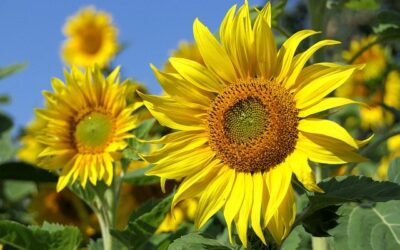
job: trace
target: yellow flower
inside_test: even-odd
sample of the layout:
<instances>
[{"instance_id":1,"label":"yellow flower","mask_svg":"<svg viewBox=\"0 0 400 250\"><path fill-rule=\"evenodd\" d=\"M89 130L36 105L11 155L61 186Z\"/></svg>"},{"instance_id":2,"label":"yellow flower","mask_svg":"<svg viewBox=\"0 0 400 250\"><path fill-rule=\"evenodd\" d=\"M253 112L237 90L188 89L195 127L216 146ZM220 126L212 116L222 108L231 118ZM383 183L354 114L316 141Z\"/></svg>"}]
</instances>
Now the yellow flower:
<instances>
[{"instance_id":1,"label":"yellow flower","mask_svg":"<svg viewBox=\"0 0 400 250\"><path fill-rule=\"evenodd\" d=\"M400 157L400 135L396 135L391 137L387 140L387 148L389 152L389 154L381 159L377 172L377 175L378 179L382 180L386 180L387 178L387 174L389 167L390 161L394 160L395 158Z\"/></svg>"},{"instance_id":2,"label":"yellow flower","mask_svg":"<svg viewBox=\"0 0 400 250\"><path fill-rule=\"evenodd\" d=\"M194 43L185 42L181 42L176 50L172 52L171 56L174 57L184 58L192 60L204 65L204 62L198 49L196 44ZM176 71L174 67L168 62L167 62L164 67L164 71L168 73L176 73Z\"/></svg>"},{"instance_id":3,"label":"yellow flower","mask_svg":"<svg viewBox=\"0 0 400 250\"><path fill-rule=\"evenodd\" d=\"M178 204L173 208L172 213L167 214L166 218L164 220L158 228L156 232L157 233L176 231L181 224L185 221L192 220L194 219L198 203L197 200L193 199L186 199Z\"/></svg>"},{"instance_id":4,"label":"yellow flower","mask_svg":"<svg viewBox=\"0 0 400 250\"><path fill-rule=\"evenodd\" d=\"M41 118L36 116L33 121L29 123L25 130L23 135L20 140L22 145L17 152L17 157L21 160L33 164L39 164L38 156L45 147L44 145L37 141L36 136L40 130L46 126L46 121Z\"/></svg>"},{"instance_id":5,"label":"yellow flower","mask_svg":"<svg viewBox=\"0 0 400 250\"><path fill-rule=\"evenodd\" d=\"M199 199L195 220L196 227L201 227L218 211L222 209L230 233L233 220L243 245L247 245L247 231L249 223L261 240L266 244L263 231L267 228L278 244L288 235L295 217L294 191L290 184L293 172L308 190L322 192L315 182L314 174L307 160L331 164L340 164L364 159L354 152L364 143L353 139L346 130L335 122L315 117L316 113L355 102L345 98L325 97L350 78L358 66L343 66L331 63L321 63L303 67L315 51L325 46L339 44L335 41L325 40L317 43L307 50L294 57L296 49L302 40L319 32L309 30L299 31L287 40L277 52L271 25L271 7L269 3L261 10L253 25L250 19L249 7L247 1L235 15L236 5L229 10L220 27L220 43L198 19L194 23L194 36L196 44L204 61L204 65L191 60L171 57L170 62L178 73L163 73L153 67L155 74L166 92L166 96L141 95L145 105L160 123L176 131L156 141L165 145L160 150L142 158L156 165L147 174L162 177L162 186L166 179L183 180L173 198L173 207L181 201L195 197Z\"/></svg>"},{"instance_id":6,"label":"yellow flower","mask_svg":"<svg viewBox=\"0 0 400 250\"><path fill-rule=\"evenodd\" d=\"M364 69L355 73L352 80L362 82L378 78L382 76L387 66L388 57L387 52L381 45L375 44L364 52L354 60L353 64L363 64L365 65ZM342 53L343 58L346 60L350 60L364 47L372 42L378 38L374 36L363 37L360 41L354 40L351 41L349 50Z\"/></svg>"},{"instance_id":7,"label":"yellow flower","mask_svg":"<svg viewBox=\"0 0 400 250\"><path fill-rule=\"evenodd\" d=\"M87 7L78 12L75 16L69 18L64 28L64 33L68 38L65 42L62 49L62 57L66 64L87 67L97 64L101 68L107 67L118 51L119 47L117 40L117 28L112 23L111 16L105 12L97 11L92 7Z\"/></svg>"},{"instance_id":8,"label":"yellow flower","mask_svg":"<svg viewBox=\"0 0 400 250\"><path fill-rule=\"evenodd\" d=\"M398 97L398 93L400 93L400 76L398 71L393 70L388 73L386 78L384 87L382 90L383 94L379 90L375 92L373 97L369 101L369 107L360 107L361 125L364 129L372 128L374 130L384 127L384 126L392 124L394 120L393 114L382 107L381 102L391 107L399 109L400 107L400 100Z\"/></svg>"},{"instance_id":9,"label":"yellow flower","mask_svg":"<svg viewBox=\"0 0 400 250\"><path fill-rule=\"evenodd\" d=\"M58 191L62 190L69 182L75 182L78 178L84 188L88 179L94 186L98 180L104 180L109 186L113 179L113 162L121 157L119 152L127 146L125 139L133 136L128 132L137 126L138 117L132 113L143 104L138 101L128 105L126 100L127 96L126 85L119 85L119 68L115 69L106 79L98 68L88 68L85 73L73 68L70 74L65 71L66 85L60 79L53 79L52 84L54 93L44 92L47 103L46 108L37 110L36 114L47 122L46 127L42 128L37 138L46 148L40 153L39 157L50 157L51 161L42 167L52 170L62 169L57 186Z\"/></svg>"}]
</instances>

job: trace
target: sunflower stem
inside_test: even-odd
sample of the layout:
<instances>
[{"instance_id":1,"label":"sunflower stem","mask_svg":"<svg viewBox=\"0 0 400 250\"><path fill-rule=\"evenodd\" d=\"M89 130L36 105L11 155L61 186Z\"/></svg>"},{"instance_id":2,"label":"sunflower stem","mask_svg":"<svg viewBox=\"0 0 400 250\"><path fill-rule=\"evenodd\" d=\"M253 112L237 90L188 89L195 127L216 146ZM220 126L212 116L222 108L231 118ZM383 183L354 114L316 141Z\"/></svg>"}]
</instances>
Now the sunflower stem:
<instances>
[{"instance_id":1,"label":"sunflower stem","mask_svg":"<svg viewBox=\"0 0 400 250\"><path fill-rule=\"evenodd\" d=\"M317 250L328 250L329 248L328 242L326 237L314 237L313 235L312 240L312 249ZM315 174L316 182L318 183L322 181L323 177L322 169L319 164L316 164L315 167Z\"/></svg>"}]
</instances>

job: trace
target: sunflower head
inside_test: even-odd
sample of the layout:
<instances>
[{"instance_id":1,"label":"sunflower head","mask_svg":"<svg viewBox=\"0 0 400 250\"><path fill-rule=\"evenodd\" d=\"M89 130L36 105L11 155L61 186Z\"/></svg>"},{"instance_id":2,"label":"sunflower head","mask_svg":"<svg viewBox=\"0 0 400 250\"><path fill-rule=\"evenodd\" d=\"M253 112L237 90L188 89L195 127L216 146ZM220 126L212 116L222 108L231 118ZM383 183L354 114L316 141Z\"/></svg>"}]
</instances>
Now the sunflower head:
<instances>
[{"instance_id":1,"label":"sunflower head","mask_svg":"<svg viewBox=\"0 0 400 250\"><path fill-rule=\"evenodd\" d=\"M156 165L147 174L160 176L161 180L172 179L183 180L174 196L172 207L180 202L195 197L199 200L195 218L196 227L201 227L221 208L230 233L233 221L242 244L247 245L247 231L250 224L257 236L266 244L264 230L268 230L279 245L290 231L295 217L294 191L290 184L293 172L309 191L323 192L317 185L309 161L336 164L364 160L355 151L364 143L354 139L344 128L334 122L317 117L319 112L349 104L355 103L347 98L326 97L333 91L347 81L359 66L344 66L332 63L319 63L306 66L309 59L317 50L325 46L339 44L331 40L320 41L301 53L295 54L301 41L319 32L304 29L291 36L278 50L271 27L271 6L268 2L252 23L250 12L247 1L236 13L236 5L228 11L219 29L219 40L197 19L193 25L195 42L204 63L188 59L174 57L169 60L176 73L162 72L153 67L155 73L167 95L162 96L141 95L145 105L160 123L176 131L156 141L165 145L157 151L142 158Z\"/></svg>"},{"instance_id":2,"label":"sunflower head","mask_svg":"<svg viewBox=\"0 0 400 250\"><path fill-rule=\"evenodd\" d=\"M112 23L110 15L105 12L97 11L92 7L88 7L81 10L74 16L69 18L64 28L64 34L68 37L62 48L62 57L65 62L70 65L75 65L83 67L88 67L96 64L103 68L107 66L116 54L118 51L119 45L117 41L117 28Z\"/></svg>"},{"instance_id":3,"label":"sunflower head","mask_svg":"<svg viewBox=\"0 0 400 250\"><path fill-rule=\"evenodd\" d=\"M109 186L113 178L113 162L119 159L121 150L127 146L125 139L132 137L129 131L135 128L138 122L138 116L133 112L141 106L141 102L135 101L128 105L127 98L128 93L126 84L119 85L119 68L115 69L106 79L98 68L88 68L84 73L73 67L71 73L65 72L66 83L54 78L52 82L54 92L43 92L46 99L46 108L38 109L36 113L42 119L46 121L46 126L40 129L36 138L44 145L44 149L38 156L52 159L42 167L54 170L61 170L57 187L58 191L62 189L70 182L74 182L78 179L84 187L89 179L94 186L98 180L104 180Z\"/></svg>"}]
</instances>

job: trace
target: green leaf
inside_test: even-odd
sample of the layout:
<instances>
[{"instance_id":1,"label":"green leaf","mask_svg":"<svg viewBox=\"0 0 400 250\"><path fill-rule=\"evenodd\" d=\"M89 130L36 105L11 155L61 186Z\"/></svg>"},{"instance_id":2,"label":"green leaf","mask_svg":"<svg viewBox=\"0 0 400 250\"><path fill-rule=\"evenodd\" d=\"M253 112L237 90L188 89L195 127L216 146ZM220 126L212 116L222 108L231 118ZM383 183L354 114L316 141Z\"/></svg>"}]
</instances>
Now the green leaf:
<instances>
[{"instance_id":1,"label":"green leaf","mask_svg":"<svg viewBox=\"0 0 400 250\"><path fill-rule=\"evenodd\" d=\"M11 160L14 156L15 152L15 146L14 146L12 137L10 131L8 131L1 134L0 132L0 164L6 161L7 161ZM1 171L0 174L2 174Z\"/></svg>"},{"instance_id":2,"label":"green leaf","mask_svg":"<svg viewBox=\"0 0 400 250\"><path fill-rule=\"evenodd\" d=\"M6 67L0 68L0 80L2 79L23 69L26 67L26 64L14 64Z\"/></svg>"},{"instance_id":3,"label":"green leaf","mask_svg":"<svg viewBox=\"0 0 400 250\"><path fill-rule=\"evenodd\" d=\"M58 177L48 171L34 166L24 162L7 162L0 165L0 179L7 180L20 180L27 181L48 182L57 182Z\"/></svg>"},{"instance_id":4,"label":"green leaf","mask_svg":"<svg viewBox=\"0 0 400 250\"><path fill-rule=\"evenodd\" d=\"M27 226L11 221L0 221L0 242L3 244L10 245L18 249L25 250L34 250L38 249L55 250L68 250L77 249L81 241L82 237L78 228L70 226L64 226L57 224L50 224L45 222L42 227L34 226Z\"/></svg>"},{"instance_id":5,"label":"green leaf","mask_svg":"<svg viewBox=\"0 0 400 250\"><path fill-rule=\"evenodd\" d=\"M190 233L180 238L175 240L168 248L168 250L201 250L205 249L220 250L231 250L232 248L226 246L217 241L218 240L208 238L204 235L199 233Z\"/></svg>"},{"instance_id":6,"label":"green leaf","mask_svg":"<svg viewBox=\"0 0 400 250\"><path fill-rule=\"evenodd\" d=\"M123 181L127 183L128 183L141 186L142 185L148 185L153 184L160 183L160 178L156 176L147 176L143 174L153 167L152 166L151 164L150 166L142 168L139 169L128 173L123 177Z\"/></svg>"},{"instance_id":7,"label":"green leaf","mask_svg":"<svg viewBox=\"0 0 400 250\"><path fill-rule=\"evenodd\" d=\"M388 172L388 177L389 181L399 184L400 184L400 157L398 157L396 158L390 162Z\"/></svg>"},{"instance_id":8,"label":"green leaf","mask_svg":"<svg viewBox=\"0 0 400 250\"><path fill-rule=\"evenodd\" d=\"M13 122L9 117L4 114L0 113L0 134L8 130L13 126Z\"/></svg>"},{"instance_id":9,"label":"green leaf","mask_svg":"<svg viewBox=\"0 0 400 250\"><path fill-rule=\"evenodd\" d=\"M378 35L381 40L399 39L400 37L400 13L393 11L383 11L377 15L377 23L378 24L373 27L373 31Z\"/></svg>"},{"instance_id":10,"label":"green leaf","mask_svg":"<svg viewBox=\"0 0 400 250\"><path fill-rule=\"evenodd\" d=\"M31 195L35 192L37 192L37 187L35 183L34 182L26 181L4 181L4 194L8 201L15 202L20 201L25 198L29 195Z\"/></svg>"},{"instance_id":11,"label":"green leaf","mask_svg":"<svg viewBox=\"0 0 400 250\"><path fill-rule=\"evenodd\" d=\"M331 236L327 232L331 229L337 226L337 220L339 216L336 212L340 206L330 206L323 209L318 210L311 216L306 218L302 221L304 229L308 232L312 234L313 236L322 237L326 237Z\"/></svg>"},{"instance_id":12,"label":"green leaf","mask_svg":"<svg viewBox=\"0 0 400 250\"><path fill-rule=\"evenodd\" d=\"M153 207L150 211L146 212L142 210L140 213L135 213L130 217L127 228L122 231L115 230L111 230L111 234L128 247L135 249L138 249L146 243L154 233L164 219L166 214L170 211L170 207L173 195L173 193L162 200ZM134 216L140 214L138 217Z\"/></svg>"},{"instance_id":13,"label":"green leaf","mask_svg":"<svg viewBox=\"0 0 400 250\"><path fill-rule=\"evenodd\" d=\"M0 104L8 104L10 101L10 97L6 95L0 95Z\"/></svg>"},{"instance_id":14,"label":"green leaf","mask_svg":"<svg viewBox=\"0 0 400 250\"><path fill-rule=\"evenodd\" d=\"M295 227L289 235L284 241L281 247L282 250L307 250L312 249L311 235L306 232L303 227Z\"/></svg>"},{"instance_id":15,"label":"green leaf","mask_svg":"<svg viewBox=\"0 0 400 250\"><path fill-rule=\"evenodd\" d=\"M287 4L287 0L277 0L272 6L272 18L271 16L272 21L272 25L275 26L276 26L278 22L280 17L283 13L286 5Z\"/></svg>"},{"instance_id":16,"label":"green leaf","mask_svg":"<svg viewBox=\"0 0 400 250\"><path fill-rule=\"evenodd\" d=\"M314 222L322 221L321 216L329 214L332 215L327 219L331 222L325 225L325 230L328 225L335 226L332 220L336 217L332 214L333 210L333 206L349 202L367 203L370 202L383 202L391 200L400 200L400 185L386 181L381 182L375 181L368 177L360 176L345 176L343 177L336 177L321 181L318 185L326 192L322 194L318 193L309 196L309 203L307 207L296 220L296 224L302 223L305 229L310 229L315 229L316 223ZM321 235L321 230L316 235L315 231L311 230L310 233L315 234L314 236Z\"/></svg>"},{"instance_id":17,"label":"green leaf","mask_svg":"<svg viewBox=\"0 0 400 250\"><path fill-rule=\"evenodd\" d=\"M370 250L393 249L400 249L400 232L399 228L400 222L400 201L390 201L383 203L378 203L374 206L370 208L366 208L355 205L344 205L339 211L341 216L339 220L339 226L334 229L330 232L334 240L334 248L342 250Z\"/></svg>"},{"instance_id":18,"label":"green leaf","mask_svg":"<svg viewBox=\"0 0 400 250\"><path fill-rule=\"evenodd\" d=\"M379 4L375 1L377 0L349 0L345 5L346 8L356 10L376 10L379 8Z\"/></svg>"}]
</instances>

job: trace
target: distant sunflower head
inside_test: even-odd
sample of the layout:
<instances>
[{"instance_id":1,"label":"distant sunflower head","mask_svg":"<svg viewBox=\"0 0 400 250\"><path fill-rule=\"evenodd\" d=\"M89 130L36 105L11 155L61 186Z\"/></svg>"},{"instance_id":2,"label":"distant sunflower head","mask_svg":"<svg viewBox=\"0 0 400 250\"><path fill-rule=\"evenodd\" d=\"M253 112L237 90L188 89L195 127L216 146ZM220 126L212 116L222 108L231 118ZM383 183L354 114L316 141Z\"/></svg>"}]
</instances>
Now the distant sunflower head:
<instances>
[{"instance_id":1,"label":"distant sunflower head","mask_svg":"<svg viewBox=\"0 0 400 250\"><path fill-rule=\"evenodd\" d=\"M387 67L389 58L387 49L378 44L375 44L356 57L352 64L364 64L365 66L363 69L355 73L351 80L352 84L348 84L348 88L355 87L353 95L363 96L362 90L360 86L352 86L359 84L365 85L366 81L374 80L378 78L382 77ZM349 61L360 52L360 50L377 39L377 37L372 35L359 39L355 39L351 40L349 49L342 52L343 59Z\"/></svg>"},{"instance_id":2,"label":"distant sunflower head","mask_svg":"<svg viewBox=\"0 0 400 250\"><path fill-rule=\"evenodd\" d=\"M64 28L64 34L68 37L62 48L62 57L65 62L70 65L75 65L83 67L87 67L95 65L95 64L102 68L107 67L118 51L119 45L117 39L118 32L112 21L111 17L107 12L97 11L92 7L88 7L81 10L74 16L69 18Z\"/></svg>"},{"instance_id":3,"label":"distant sunflower head","mask_svg":"<svg viewBox=\"0 0 400 250\"><path fill-rule=\"evenodd\" d=\"M36 116L26 127L23 134L20 139L21 145L17 152L17 157L21 160L33 164L39 164L38 154L44 149L44 145L37 140L36 136L40 130L46 126L46 121L41 118Z\"/></svg>"},{"instance_id":4,"label":"distant sunflower head","mask_svg":"<svg viewBox=\"0 0 400 250\"><path fill-rule=\"evenodd\" d=\"M356 140L342 127L334 122L316 117L319 112L349 104L355 103L347 98L326 97L349 79L358 66L344 66L332 63L321 63L305 66L309 59L317 50L325 46L339 44L331 40L320 41L301 53L295 54L300 41L318 33L311 30L299 31L285 41L278 51L271 28L271 7L269 3L259 12L253 23L250 18L249 6L247 2L236 11L236 5L228 11L219 29L219 40L197 19L194 23L194 38L204 64L184 58L169 58L177 73L164 73L152 67L167 95L163 96L141 95L145 105L160 123L176 131L155 142L166 144L155 153L142 157L155 165L147 174L160 176L161 180L178 179L182 181L174 196L173 206L186 199L196 197L199 201L194 223L201 228L217 211L222 210L230 233L234 221L237 232L243 244L247 246L247 231L249 223L257 236L266 244L264 229L268 230L279 245L290 231L295 217L294 191L290 184L293 172L309 191L323 192L316 184L309 160L322 163L335 164L364 160L355 151L364 143Z\"/></svg>"},{"instance_id":5,"label":"distant sunflower head","mask_svg":"<svg viewBox=\"0 0 400 250\"><path fill-rule=\"evenodd\" d=\"M192 60L197 62L201 64L205 64L204 63L203 59L195 43L186 42L182 41L183 42L180 42L178 47L176 50L172 51L171 56L174 57L184 58ZM168 73L176 73L176 69L172 66L170 62L167 62L164 66L164 71Z\"/></svg>"},{"instance_id":6,"label":"distant sunflower head","mask_svg":"<svg viewBox=\"0 0 400 250\"><path fill-rule=\"evenodd\" d=\"M54 170L61 169L57 190L61 190L70 182L74 182L78 179L84 188L88 179L94 186L98 180L104 180L109 186L113 179L113 162L119 159L119 152L127 146L126 139L131 137L130 131L136 127L138 118L133 112L142 105L139 101L134 102L128 105L126 85L119 85L119 68L115 69L106 79L98 68L89 68L83 73L74 67L70 73L65 72L66 84L56 78L52 82L54 92L44 92L47 104L45 108L37 110L37 115L47 122L46 126L39 131L37 138L45 147L38 157L50 157L51 161L43 167Z\"/></svg>"}]
</instances>

